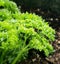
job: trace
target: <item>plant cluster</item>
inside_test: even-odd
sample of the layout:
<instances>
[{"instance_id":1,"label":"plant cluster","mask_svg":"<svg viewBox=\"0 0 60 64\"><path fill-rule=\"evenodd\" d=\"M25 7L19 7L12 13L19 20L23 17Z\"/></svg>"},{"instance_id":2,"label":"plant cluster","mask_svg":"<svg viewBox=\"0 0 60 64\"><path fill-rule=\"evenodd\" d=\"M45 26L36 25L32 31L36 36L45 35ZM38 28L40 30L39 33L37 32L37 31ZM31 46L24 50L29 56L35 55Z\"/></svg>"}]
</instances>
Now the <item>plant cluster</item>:
<instances>
[{"instance_id":1,"label":"plant cluster","mask_svg":"<svg viewBox=\"0 0 60 64\"><path fill-rule=\"evenodd\" d=\"M8 0L0 0L0 21L2 21L8 19L12 19L13 15L13 14L17 13L18 15L20 13L18 8L16 4L16 3L13 2Z\"/></svg>"},{"instance_id":2,"label":"plant cluster","mask_svg":"<svg viewBox=\"0 0 60 64\"><path fill-rule=\"evenodd\" d=\"M9 6L4 8L5 9L0 9L1 13L0 11L0 64L17 64L15 63L22 61L20 60L26 59L26 58L28 55L29 50L34 49L35 49L41 52L42 50L46 56L50 56L48 55L51 54L53 52L53 48L51 44L48 42L54 41L55 34L55 30L53 30L50 26L49 28L49 24L42 19L43 18L39 16L31 13L26 13L28 12L24 13L20 13L16 5L13 6L15 7L10 9L10 6L12 6L12 4L8 4L12 1L4 0L0 0L0 4L1 2L0 6L3 6L4 3L2 3L6 1L10 2L5 5ZM12 3L14 3L13 1ZM17 8L17 12L16 10ZM14 13L13 11L14 9Z\"/></svg>"}]
</instances>

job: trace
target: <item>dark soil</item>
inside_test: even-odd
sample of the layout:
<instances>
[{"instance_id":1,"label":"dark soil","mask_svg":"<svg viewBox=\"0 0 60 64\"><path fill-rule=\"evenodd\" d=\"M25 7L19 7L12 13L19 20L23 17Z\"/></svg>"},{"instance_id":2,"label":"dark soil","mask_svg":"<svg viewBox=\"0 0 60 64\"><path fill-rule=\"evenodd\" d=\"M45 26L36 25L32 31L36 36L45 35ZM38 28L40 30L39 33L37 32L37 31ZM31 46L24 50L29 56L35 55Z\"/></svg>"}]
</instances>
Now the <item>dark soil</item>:
<instances>
[{"instance_id":1,"label":"dark soil","mask_svg":"<svg viewBox=\"0 0 60 64\"><path fill-rule=\"evenodd\" d=\"M53 54L48 57L45 57L43 53L41 51L41 53L35 50L30 50L28 58L20 63L18 64L60 64L60 16L59 16L56 14L52 13L49 11L47 11L39 9L31 9L27 11L29 11L29 12L38 14L38 15L42 16L45 20L49 22L49 24L52 28L56 30L56 37L54 38L56 38L54 42L52 42L52 44L54 48L54 50L55 50ZM26 10L26 9L22 9L24 13Z\"/></svg>"}]
</instances>

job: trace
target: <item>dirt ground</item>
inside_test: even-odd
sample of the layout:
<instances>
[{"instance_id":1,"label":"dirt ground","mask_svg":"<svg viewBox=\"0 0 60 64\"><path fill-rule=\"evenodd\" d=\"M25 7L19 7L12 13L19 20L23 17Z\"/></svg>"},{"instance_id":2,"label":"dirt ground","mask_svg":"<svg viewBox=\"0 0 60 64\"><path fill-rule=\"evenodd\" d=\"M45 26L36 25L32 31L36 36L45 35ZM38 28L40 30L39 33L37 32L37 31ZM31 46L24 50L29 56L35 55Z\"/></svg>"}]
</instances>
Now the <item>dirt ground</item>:
<instances>
[{"instance_id":1,"label":"dirt ground","mask_svg":"<svg viewBox=\"0 0 60 64\"><path fill-rule=\"evenodd\" d=\"M55 41L50 44L53 45L54 49L54 53L48 57L45 57L43 53L41 51L41 53L35 50L31 50L29 53L29 54L28 58L20 63L18 64L60 64L60 16L59 16L55 14L50 12L51 11L46 11L39 9L32 9L28 11L34 13L35 13L41 16L47 21L48 21L50 26L54 29L56 30L56 32ZM24 11L23 12L27 11L23 9Z\"/></svg>"}]
</instances>

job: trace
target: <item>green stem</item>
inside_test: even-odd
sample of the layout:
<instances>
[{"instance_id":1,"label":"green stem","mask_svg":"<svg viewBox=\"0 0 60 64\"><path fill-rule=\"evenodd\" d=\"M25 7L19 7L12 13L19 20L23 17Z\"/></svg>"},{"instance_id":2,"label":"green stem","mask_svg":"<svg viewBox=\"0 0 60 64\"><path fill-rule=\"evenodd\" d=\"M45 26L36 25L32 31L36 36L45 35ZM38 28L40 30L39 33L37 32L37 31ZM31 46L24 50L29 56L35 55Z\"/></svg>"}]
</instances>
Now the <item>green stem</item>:
<instances>
[{"instance_id":1,"label":"green stem","mask_svg":"<svg viewBox=\"0 0 60 64\"><path fill-rule=\"evenodd\" d=\"M3 58L4 58L5 55L7 50L6 50L2 53L0 61L0 64L3 64L4 62Z\"/></svg>"},{"instance_id":2,"label":"green stem","mask_svg":"<svg viewBox=\"0 0 60 64\"><path fill-rule=\"evenodd\" d=\"M16 63L19 59L20 57L21 59L22 54L27 50L29 50L28 46L29 48L29 45L26 46L26 47L19 51L19 53L15 59L13 60L12 64L16 64Z\"/></svg>"}]
</instances>

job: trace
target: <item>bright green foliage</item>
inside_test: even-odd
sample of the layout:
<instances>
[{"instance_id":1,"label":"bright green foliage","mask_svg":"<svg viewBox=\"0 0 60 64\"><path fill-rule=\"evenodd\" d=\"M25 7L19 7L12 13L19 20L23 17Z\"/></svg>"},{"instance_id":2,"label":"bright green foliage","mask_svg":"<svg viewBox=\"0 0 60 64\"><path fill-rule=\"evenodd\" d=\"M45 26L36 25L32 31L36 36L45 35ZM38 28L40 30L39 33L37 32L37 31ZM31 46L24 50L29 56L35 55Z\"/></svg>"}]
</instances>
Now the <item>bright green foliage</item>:
<instances>
[{"instance_id":1,"label":"bright green foliage","mask_svg":"<svg viewBox=\"0 0 60 64\"><path fill-rule=\"evenodd\" d=\"M0 12L0 21L6 20L7 19L11 19L12 17L11 12L10 12L6 9L1 9Z\"/></svg>"},{"instance_id":2,"label":"bright green foliage","mask_svg":"<svg viewBox=\"0 0 60 64\"><path fill-rule=\"evenodd\" d=\"M51 53L53 52L53 47L49 44L49 40L50 42L55 40L54 39L55 35L54 37L55 31L50 27L49 27L48 23L47 23L40 17L34 14L24 13L19 15L20 18L19 18L15 16L17 18L15 21L14 19L8 20L1 22L0 21L0 55L1 55L0 62L4 63L2 64L6 63L7 60L9 63L15 64L17 61L22 60L23 57L25 60L25 57L28 53L29 50L34 48L35 49L41 51L39 52L44 51L45 55L47 56ZM1 54L2 53L2 56Z\"/></svg>"},{"instance_id":3,"label":"bright green foliage","mask_svg":"<svg viewBox=\"0 0 60 64\"><path fill-rule=\"evenodd\" d=\"M8 0L0 0L0 21L6 20L7 19L11 19L13 14L17 13L18 15L20 13L18 8L16 4L16 3L13 2Z\"/></svg>"},{"instance_id":4,"label":"bright green foliage","mask_svg":"<svg viewBox=\"0 0 60 64\"><path fill-rule=\"evenodd\" d=\"M51 54L53 52L53 48L51 44L48 42L54 41L55 34L54 36L55 32L51 27L49 27L48 23L43 20L42 17L40 17L37 15L29 13L21 13L19 12L11 13L12 11L11 12L7 9L9 8L5 9L1 9L0 12L1 10L0 15L0 64L15 64L20 61L24 59L26 59L26 58L28 55L29 50L31 49L35 49L41 52L42 50L46 56L50 56L48 55ZM5 13L2 13L3 12ZM7 13L9 14L6 14Z\"/></svg>"},{"instance_id":5,"label":"bright green foliage","mask_svg":"<svg viewBox=\"0 0 60 64\"><path fill-rule=\"evenodd\" d=\"M15 13L20 14L19 9L18 9L16 4L14 2L7 0L0 0L0 21L2 21L8 19L12 19L14 14L17 14Z\"/></svg>"},{"instance_id":6,"label":"bright green foliage","mask_svg":"<svg viewBox=\"0 0 60 64\"><path fill-rule=\"evenodd\" d=\"M14 2L7 0L0 0L0 8L8 9L10 11L14 13L19 11L16 4Z\"/></svg>"}]
</instances>

